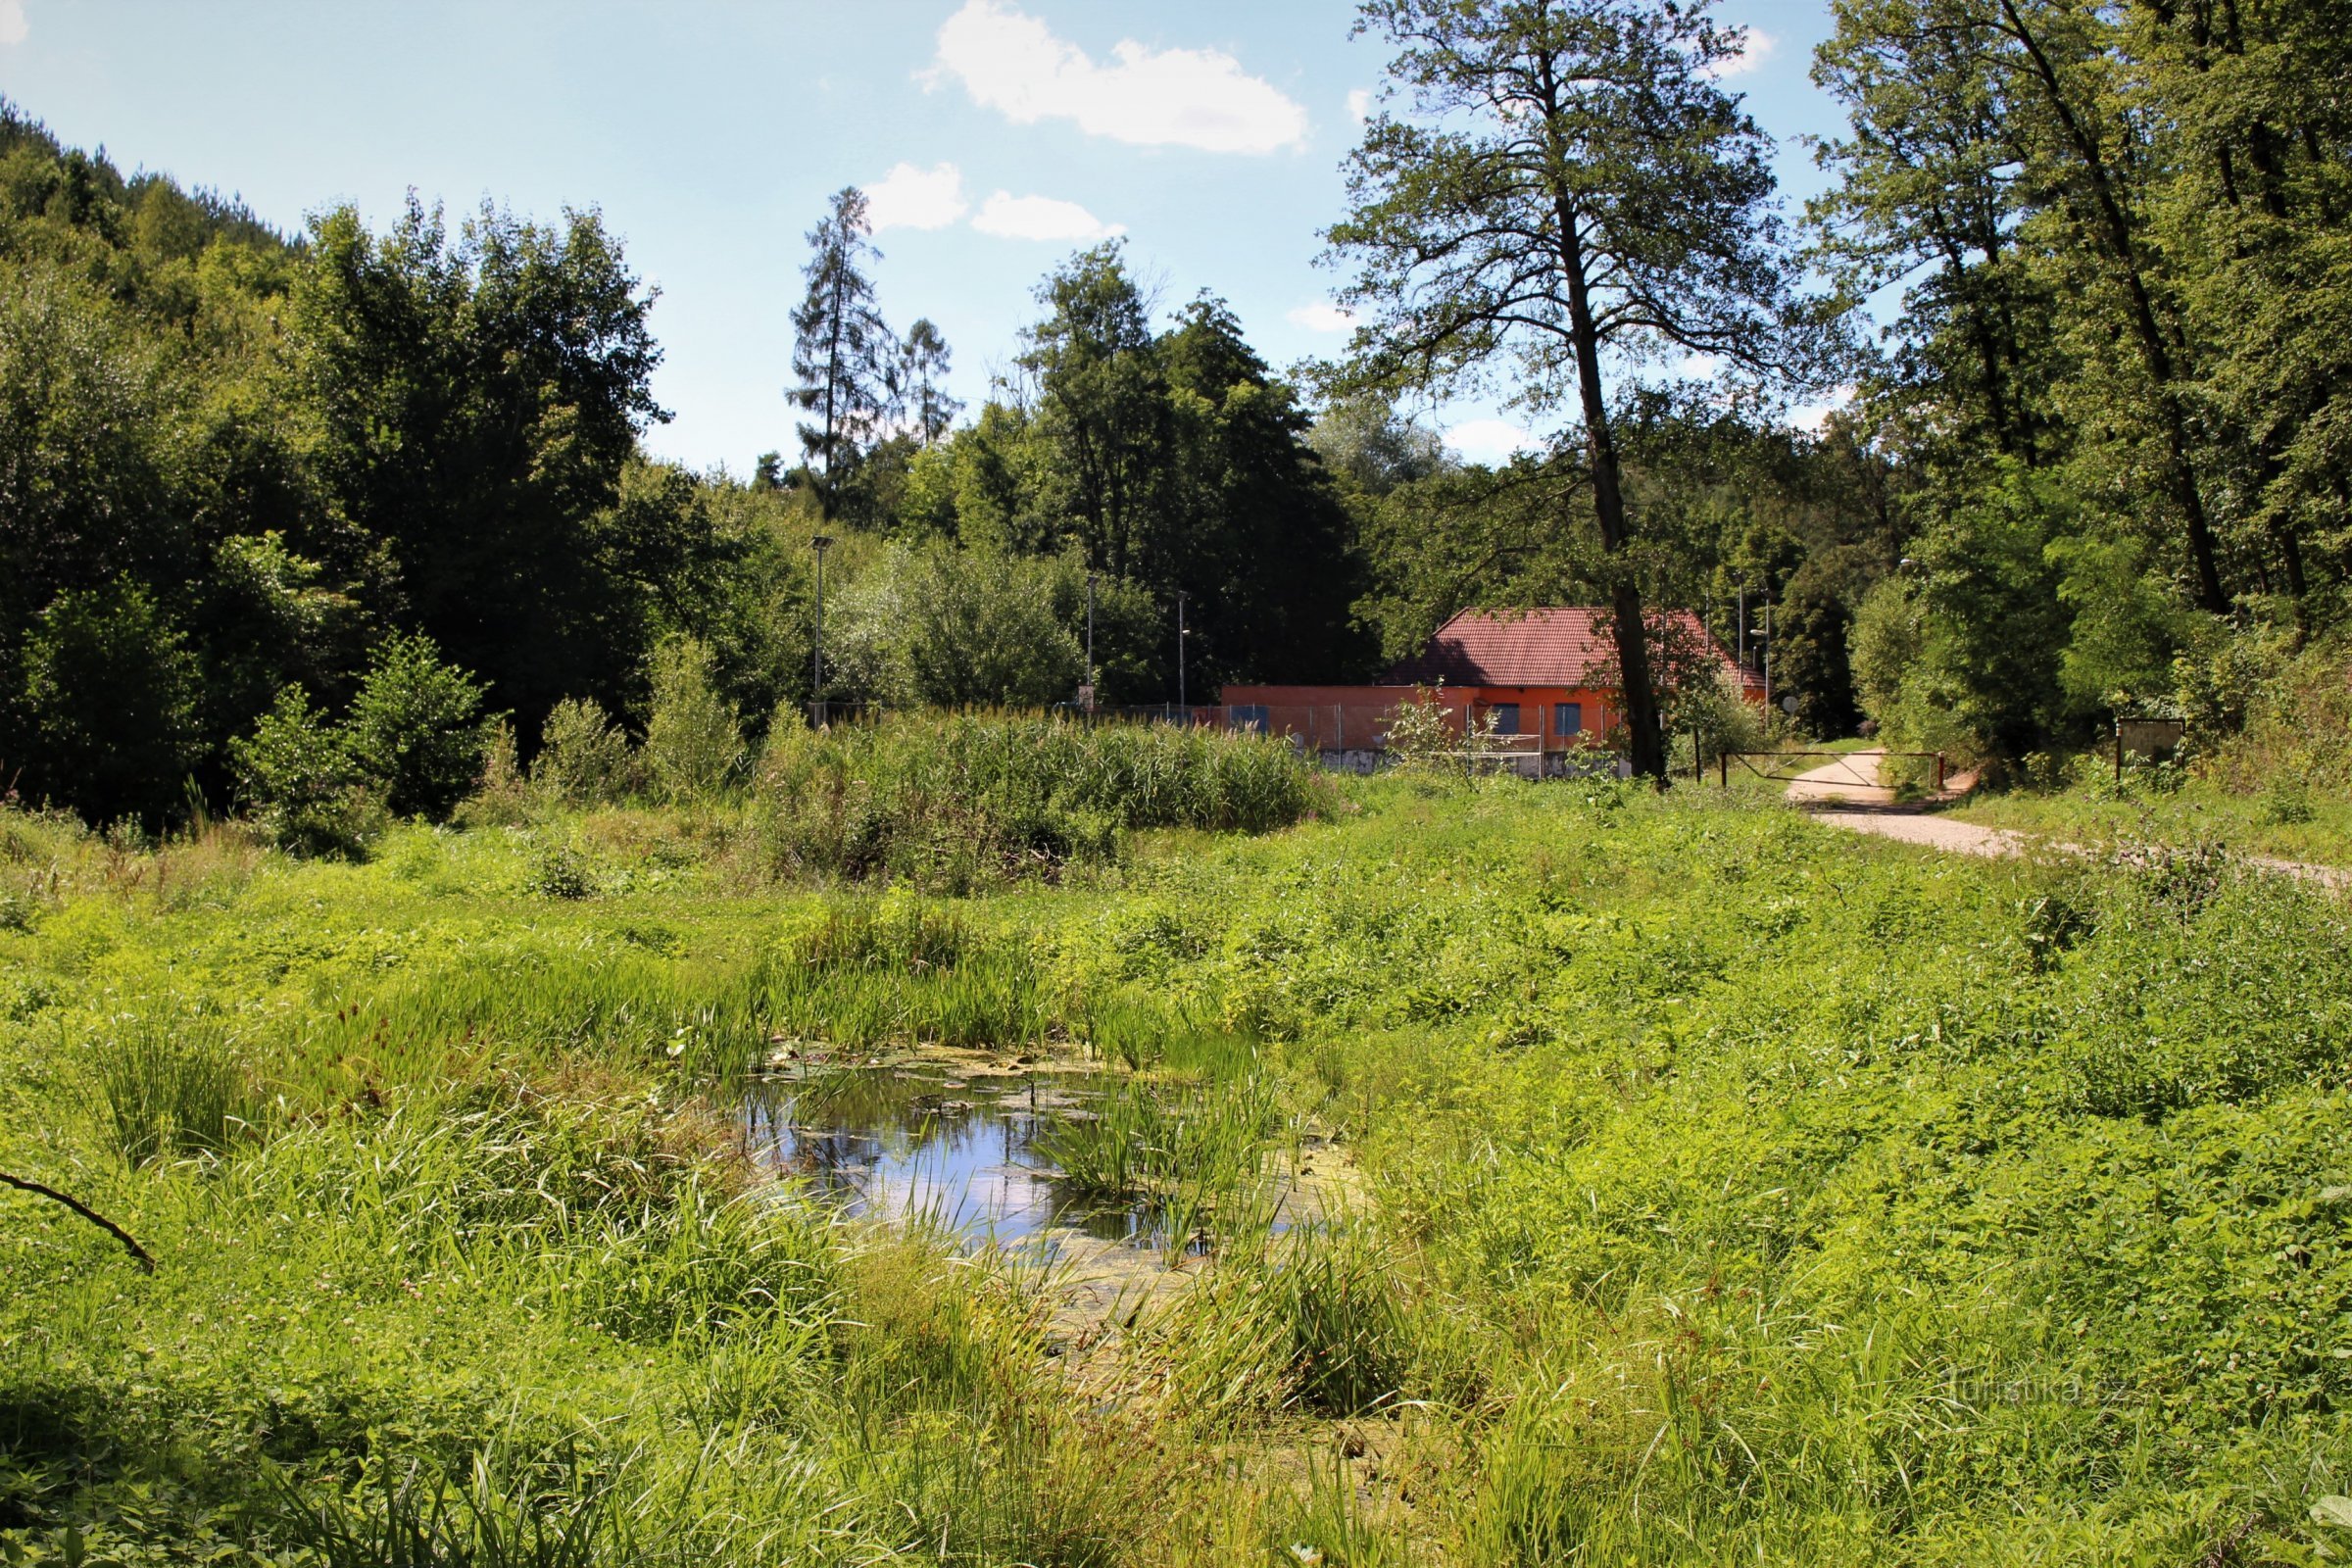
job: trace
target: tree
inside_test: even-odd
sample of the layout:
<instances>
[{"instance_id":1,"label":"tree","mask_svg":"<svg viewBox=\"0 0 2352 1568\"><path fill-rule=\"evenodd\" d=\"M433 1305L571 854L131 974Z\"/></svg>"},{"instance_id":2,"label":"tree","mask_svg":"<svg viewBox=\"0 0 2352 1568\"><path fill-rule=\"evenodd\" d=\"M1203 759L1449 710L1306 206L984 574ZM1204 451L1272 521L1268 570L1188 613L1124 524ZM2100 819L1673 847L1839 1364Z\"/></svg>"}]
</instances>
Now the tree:
<instances>
[{"instance_id":1,"label":"tree","mask_svg":"<svg viewBox=\"0 0 2352 1568\"><path fill-rule=\"evenodd\" d=\"M1355 625L1350 610L1363 588L1363 563L1337 488L1306 439L1309 422L1290 386L1276 378L1243 336L1240 321L1224 302L1204 293L1185 307L1157 346L1171 395L1175 443L1171 585L1189 592L1197 615L1193 669L1204 690L1225 679L1308 681L1346 678L1363 673L1377 652Z\"/></svg>"},{"instance_id":2,"label":"tree","mask_svg":"<svg viewBox=\"0 0 2352 1568\"><path fill-rule=\"evenodd\" d=\"M948 393L944 384L952 364L949 346L929 318L917 318L900 349L896 383L913 433L926 449L946 436L964 404Z\"/></svg>"},{"instance_id":3,"label":"tree","mask_svg":"<svg viewBox=\"0 0 2352 1568\"><path fill-rule=\"evenodd\" d=\"M397 633L378 646L342 729L353 770L394 815L443 820L477 782L493 724L480 713L484 688L465 670L445 661L429 637Z\"/></svg>"},{"instance_id":4,"label":"tree","mask_svg":"<svg viewBox=\"0 0 2352 1568\"><path fill-rule=\"evenodd\" d=\"M394 623L428 636L451 660L486 678L500 706L519 711L529 732L558 699L586 692L619 703L641 659L646 584L677 537L637 538L630 529L641 520L668 528L662 515L622 507L622 478L646 425L667 417L652 398L649 378L661 356L646 322L652 303L594 213L568 213L560 230L523 222L487 205L452 237L440 215L414 202L386 234L372 236L347 207L314 220L312 258L292 298L295 392L315 432L312 459L324 491L380 555Z\"/></svg>"},{"instance_id":5,"label":"tree","mask_svg":"<svg viewBox=\"0 0 2352 1568\"><path fill-rule=\"evenodd\" d=\"M1839 215L1863 244L1932 265L1933 276L1912 292L1973 343L1985 409L2007 456L2034 457L2029 388L2019 380L2017 289L1997 280L2015 268L2003 256L2021 240L2040 251L2040 289L2065 301L2064 314L2093 329L2072 335L2079 430L2121 424L2109 468L2164 497L2187 561L2195 603L2216 613L2230 606L2197 424L2197 344L2146 210L2155 162L2148 127L2162 120L2121 86L2117 9L2076 0L1838 0L1838 33L1822 51L1817 76L1849 104L1857 135L1825 151L1846 184L1819 213Z\"/></svg>"},{"instance_id":6,"label":"tree","mask_svg":"<svg viewBox=\"0 0 2352 1568\"><path fill-rule=\"evenodd\" d=\"M1345 491L1374 499L1388 495L1400 486L1428 477L1450 466L1440 433L1398 414L1394 399L1376 391L1335 400L1312 425L1306 439Z\"/></svg>"},{"instance_id":7,"label":"tree","mask_svg":"<svg viewBox=\"0 0 2352 1568\"><path fill-rule=\"evenodd\" d=\"M1121 575L1152 579L1162 575L1172 435L1166 380L1149 319L1148 304L1126 268L1120 242L1113 240L1081 253L1048 278L1037 292L1048 316L1027 330L1021 365L1037 381L1039 396L1030 433L1047 453L1041 508L1082 545L1089 564ZM1032 548L1058 550L1059 539L1043 539Z\"/></svg>"},{"instance_id":8,"label":"tree","mask_svg":"<svg viewBox=\"0 0 2352 1568\"><path fill-rule=\"evenodd\" d=\"M1788 368L1790 270L1778 250L1768 142L1716 74L1741 51L1743 32L1715 25L1703 5L1658 6L1622 0L1364 0L1362 26L1383 32L1398 50L1389 70L1418 118L1375 115L1348 166L1350 215L1327 233L1334 255L1357 269L1346 300L1368 318L1341 381L1348 387L1462 388L1490 382L1506 361L1519 371L1515 403L1541 414L1570 403L1579 417L1588 495L1600 549L1595 568L1611 610L1633 766L1662 782L1666 763L1607 377L1626 358L1667 351L1711 356L1759 375Z\"/></svg>"},{"instance_id":9,"label":"tree","mask_svg":"<svg viewBox=\"0 0 2352 1568\"><path fill-rule=\"evenodd\" d=\"M644 748L655 781L673 802L709 798L724 785L744 760L745 749L738 714L714 685L711 651L697 639L674 638L659 647L651 662L652 704Z\"/></svg>"},{"instance_id":10,"label":"tree","mask_svg":"<svg viewBox=\"0 0 2352 1568\"><path fill-rule=\"evenodd\" d=\"M141 586L121 578L100 588L60 594L37 618L24 639L23 697L32 742L25 783L34 794L70 803L101 822L131 814L153 825L183 799L190 765L197 756L196 714L198 666L183 638Z\"/></svg>"},{"instance_id":11,"label":"tree","mask_svg":"<svg viewBox=\"0 0 2352 1568\"><path fill-rule=\"evenodd\" d=\"M854 186L834 195L828 215L807 235L812 254L803 272L808 286L803 304L791 315L796 336L792 367L799 385L789 395L793 403L816 417L798 426L805 456L813 465L822 516L832 518L838 475L845 455L854 454L875 430L894 400L897 345L878 310L866 267L881 258L871 243L866 196Z\"/></svg>"}]
</instances>

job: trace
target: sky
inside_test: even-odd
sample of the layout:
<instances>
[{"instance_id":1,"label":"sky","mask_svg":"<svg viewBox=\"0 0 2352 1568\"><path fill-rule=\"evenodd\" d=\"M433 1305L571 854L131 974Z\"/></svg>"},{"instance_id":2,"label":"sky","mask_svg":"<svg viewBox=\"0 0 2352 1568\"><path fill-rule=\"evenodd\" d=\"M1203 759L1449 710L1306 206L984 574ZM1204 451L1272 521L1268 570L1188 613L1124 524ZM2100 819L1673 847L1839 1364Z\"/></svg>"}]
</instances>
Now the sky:
<instances>
[{"instance_id":1,"label":"sky","mask_svg":"<svg viewBox=\"0 0 2352 1568\"><path fill-rule=\"evenodd\" d=\"M346 200L381 227L413 192L459 215L489 200L541 221L573 208L598 208L638 274L661 290L652 324L665 352L654 391L674 417L646 437L657 455L746 474L762 451L797 452L785 392L807 234L841 186L858 184L874 204L878 302L896 328L929 317L955 352L952 389L975 409L1017 353L1039 280L1075 250L1116 234L1164 315L1204 289L1228 300L1259 353L1279 368L1341 347L1346 325L1329 303L1345 275L1317 266L1321 230L1344 214L1342 167L1387 58L1377 38L1351 38L1352 0L710 0L355 4L247 0L0 0L0 91L71 146L104 147L118 165L240 196L266 220L292 231L311 214ZM1747 54L1728 82L1781 146L1778 172L1792 201L1822 185L1801 136L1837 134L1842 117L1806 77L1812 49L1831 30L1826 0L1723 0L1717 15L1750 29ZM1495 460L1524 438L1516 415L1468 402L1428 411L1466 458Z\"/></svg>"}]
</instances>

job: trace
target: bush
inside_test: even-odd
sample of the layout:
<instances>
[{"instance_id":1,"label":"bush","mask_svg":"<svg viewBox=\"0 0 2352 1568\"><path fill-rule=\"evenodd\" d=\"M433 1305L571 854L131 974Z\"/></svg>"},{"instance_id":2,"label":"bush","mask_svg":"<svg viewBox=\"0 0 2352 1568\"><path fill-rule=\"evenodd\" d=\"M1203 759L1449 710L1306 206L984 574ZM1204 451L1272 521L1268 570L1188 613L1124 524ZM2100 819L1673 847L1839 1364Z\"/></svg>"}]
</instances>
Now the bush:
<instances>
[{"instance_id":1,"label":"bush","mask_svg":"<svg viewBox=\"0 0 2352 1568\"><path fill-rule=\"evenodd\" d=\"M265 831L280 847L300 855L357 857L381 821L381 806L358 781L343 733L327 725L299 686L288 686L252 736L231 741L230 750L245 802L254 808Z\"/></svg>"},{"instance_id":2,"label":"bush","mask_svg":"<svg viewBox=\"0 0 2352 1568\"><path fill-rule=\"evenodd\" d=\"M115 1145L126 1163L136 1166L171 1157L220 1153L251 1124L254 1099L246 1072L222 1024L217 1019L149 1016L126 1020L101 1047L96 1068Z\"/></svg>"},{"instance_id":3,"label":"bush","mask_svg":"<svg viewBox=\"0 0 2352 1568\"><path fill-rule=\"evenodd\" d=\"M380 644L344 726L346 747L355 771L395 815L444 820L478 780L493 724L480 714L484 690L466 671L443 662L429 637L398 633Z\"/></svg>"},{"instance_id":4,"label":"bush","mask_svg":"<svg viewBox=\"0 0 2352 1568\"><path fill-rule=\"evenodd\" d=\"M718 692L712 676L712 657L708 645L691 638L675 638L660 647L652 662L653 702L645 748L655 782L673 802L707 798L723 786L743 760L744 743L738 716Z\"/></svg>"},{"instance_id":5,"label":"bush","mask_svg":"<svg viewBox=\"0 0 2352 1568\"><path fill-rule=\"evenodd\" d=\"M566 699L553 707L543 726L541 749L531 767L532 782L545 792L573 805L593 805L613 799L625 789L631 759L627 739L593 699Z\"/></svg>"}]
</instances>

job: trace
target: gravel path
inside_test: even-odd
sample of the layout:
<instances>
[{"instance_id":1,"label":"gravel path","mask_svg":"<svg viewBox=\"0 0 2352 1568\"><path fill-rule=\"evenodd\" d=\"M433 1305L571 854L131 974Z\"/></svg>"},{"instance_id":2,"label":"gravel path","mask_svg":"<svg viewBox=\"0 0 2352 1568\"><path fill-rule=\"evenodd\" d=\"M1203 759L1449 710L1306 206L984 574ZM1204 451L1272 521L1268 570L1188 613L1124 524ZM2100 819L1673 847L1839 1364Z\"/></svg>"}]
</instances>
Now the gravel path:
<instances>
[{"instance_id":1,"label":"gravel path","mask_svg":"<svg viewBox=\"0 0 2352 1568\"><path fill-rule=\"evenodd\" d=\"M1934 814L1924 806L1896 806L1893 790L1857 784L1857 779L1874 778L1881 751L1859 751L1791 779L1787 797L1821 820L1840 827L1946 852L1991 858L2022 856L2039 849L2065 854L2084 854L2080 846L2038 839L2010 830L1993 828ZM2352 887L2352 869L2251 855L2241 857L2246 862L2277 873L2312 881L2339 891Z\"/></svg>"}]
</instances>

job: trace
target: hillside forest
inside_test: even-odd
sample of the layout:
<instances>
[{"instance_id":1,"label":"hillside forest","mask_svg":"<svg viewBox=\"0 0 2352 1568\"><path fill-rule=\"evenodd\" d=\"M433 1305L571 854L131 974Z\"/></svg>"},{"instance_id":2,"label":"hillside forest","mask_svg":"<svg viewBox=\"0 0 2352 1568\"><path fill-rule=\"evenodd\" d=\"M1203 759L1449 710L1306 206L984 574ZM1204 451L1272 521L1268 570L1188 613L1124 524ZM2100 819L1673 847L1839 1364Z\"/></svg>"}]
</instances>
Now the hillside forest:
<instances>
[{"instance_id":1,"label":"hillside forest","mask_svg":"<svg viewBox=\"0 0 2352 1568\"><path fill-rule=\"evenodd\" d=\"M1795 213L1774 191L1767 140L1706 63L1740 46L1702 8L1573 44L1672 65L1637 87L1543 102L1527 73L1572 41L1416 0L1381 0L1365 17L1397 46L1389 92L1348 164L1348 213L1326 236L1360 326L1331 362L1273 368L1217 295L1159 299L1114 241L1065 258L1039 281L1017 360L972 410L943 389L954 350L928 321L883 320L873 290L887 267L855 188L812 217L773 452L702 473L650 457L658 302L595 209L452 214L419 197L380 228L332 206L284 230L232 199L66 146L13 106L0 115L0 767L18 799L152 829L193 814L359 789L427 816L450 808L501 745L526 769L555 723L644 732L662 679L724 707L751 741L808 703L1037 706L1070 701L1089 669L1109 705L1211 701L1223 681L1364 679L1461 607L1605 602L1625 628L1690 607L1730 638L1742 604L1803 734L1878 733L2013 769L2091 738L2113 711L2180 712L2227 732L2336 645L2352 554L2352 391L2344 256L2352 235L2352 44L2325 7L2291 3L2082 5L2073 0L1841 0L1813 73L1851 115L1848 133L1813 148L1831 188ZM1502 212L1534 247L1556 195L1594 261L1588 303L1496 294L1511 246L1470 254L1467 216ZM1498 467L1459 462L1421 414L1465 385L1495 391L1555 439ZM1648 700L1639 633L1621 630L1629 703ZM814 658L816 536L827 537L824 653ZM412 756L421 714L454 754Z\"/></svg>"}]
</instances>

